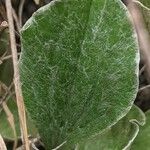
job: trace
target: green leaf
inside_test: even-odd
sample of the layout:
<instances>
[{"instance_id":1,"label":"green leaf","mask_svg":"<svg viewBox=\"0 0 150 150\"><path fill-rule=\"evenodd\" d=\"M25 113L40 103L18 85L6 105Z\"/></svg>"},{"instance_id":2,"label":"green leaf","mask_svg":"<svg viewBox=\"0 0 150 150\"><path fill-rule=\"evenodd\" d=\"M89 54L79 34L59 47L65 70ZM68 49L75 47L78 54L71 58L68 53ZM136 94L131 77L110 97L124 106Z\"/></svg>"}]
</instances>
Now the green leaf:
<instances>
[{"instance_id":1,"label":"green leaf","mask_svg":"<svg viewBox=\"0 0 150 150\"><path fill-rule=\"evenodd\" d=\"M71 149L69 146L98 133L113 125L129 111L134 101L137 89L138 52L131 25L126 15L126 9L120 1L116 0L54 0L54 1L37 11L25 25L22 30L21 39L22 37L22 53L20 63L20 69L23 92L26 106L31 116L35 122L43 141L48 149L54 148L66 141L64 150Z\"/></svg>"},{"instance_id":2,"label":"green leaf","mask_svg":"<svg viewBox=\"0 0 150 150\"><path fill-rule=\"evenodd\" d=\"M147 112L146 113L146 125L140 128L140 131L136 139L131 147L131 150L149 150L150 146L150 111L149 111Z\"/></svg>"},{"instance_id":3,"label":"green leaf","mask_svg":"<svg viewBox=\"0 0 150 150\"><path fill-rule=\"evenodd\" d=\"M1 113L0 111L0 134L4 137L8 139L13 139L15 138L14 135L13 131L7 119L7 116L5 112L3 112L5 111L0 109ZM20 134L21 136L20 132L20 129L19 120L17 108L16 102L14 100L10 99L7 103L8 107L10 110L14 118L16 131L19 138ZM37 130L33 124L33 122L29 116L28 114L27 119L28 126L29 132L29 134L36 137L37 133Z\"/></svg>"},{"instance_id":4,"label":"green leaf","mask_svg":"<svg viewBox=\"0 0 150 150\"><path fill-rule=\"evenodd\" d=\"M142 125L146 124L145 123L145 116L143 112L137 107L133 105L133 106L129 113L116 124L101 134L98 135L80 144L79 143L78 150L117 150L125 149L124 150L130 147L130 146L136 137L139 131L139 124Z\"/></svg>"},{"instance_id":5,"label":"green leaf","mask_svg":"<svg viewBox=\"0 0 150 150\"><path fill-rule=\"evenodd\" d=\"M9 86L13 79L13 70L12 59L8 59L8 60L3 61L1 65L1 59L0 62L0 81L7 85L8 86ZM0 28L0 57L7 51L8 51L7 54L7 55L11 55L11 53L9 47L9 35L8 30L7 28L1 31L1 26ZM0 93L0 97L1 95L2 94L4 93Z\"/></svg>"}]
</instances>

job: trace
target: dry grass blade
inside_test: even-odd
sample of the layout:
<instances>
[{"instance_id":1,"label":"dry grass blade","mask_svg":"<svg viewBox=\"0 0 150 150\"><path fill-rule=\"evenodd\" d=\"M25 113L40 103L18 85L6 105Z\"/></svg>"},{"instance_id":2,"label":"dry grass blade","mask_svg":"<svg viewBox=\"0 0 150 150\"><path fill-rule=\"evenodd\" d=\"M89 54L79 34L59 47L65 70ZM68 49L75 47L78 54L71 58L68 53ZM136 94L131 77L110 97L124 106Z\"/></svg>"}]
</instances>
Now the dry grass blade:
<instances>
[{"instance_id":1,"label":"dry grass blade","mask_svg":"<svg viewBox=\"0 0 150 150\"><path fill-rule=\"evenodd\" d=\"M57 150L61 148L67 141L64 142L55 148L51 150Z\"/></svg>"},{"instance_id":2,"label":"dry grass blade","mask_svg":"<svg viewBox=\"0 0 150 150\"><path fill-rule=\"evenodd\" d=\"M1 135L0 136L0 150L7 150L6 146Z\"/></svg>"},{"instance_id":3,"label":"dry grass blade","mask_svg":"<svg viewBox=\"0 0 150 150\"><path fill-rule=\"evenodd\" d=\"M14 135L15 140L13 148L13 150L15 150L17 146L17 135L15 127L15 123L13 114L11 112L6 103L7 101L7 97L8 99L7 95L9 94L9 96L12 94L11 91L10 91L13 85L13 84L12 82L8 88L4 83L0 82L1 88L3 88L5 91L5 93L1 99L0 104L1 104L3 109L6 114L7 118L11 128L12 128ZM0 111L1 113L1 109Z\"/></svg>"},{"instance_id":4,"label":"dry grass blade","mask_svg":"<svg viewBox=\"0 0 150 150\"><path fill-rule=\"evenodd\" d=\"M35 5L38 5L40 4L40 0L35 0L33 1L37 4Z\"/></svg>"},{"instance_id":5,"label":"dry grass blade","mask_svg":"<svg viewBox=\"0 0 150 150\"><path fill-rule=\"evenodd\" d=\"M15 127L15 124L14 117L7 105L5 101L4 103L3 101L2 106L7 116L8 121L13 131L15 140L13 148L13 150L15 150L17 146L17 135Z\"/></svg>"},{"instance_id":6,"label":"dry grass blade","mask_svg":"<svg viewBox=\"0 0 150 150\"><path fill-rule=\"evenodd\" d=\"M19 11L19 15L18 13L19 19L20 27L22 27L22 16L23 8L25 1L26 0L20 0Z\"/></svg>"},{"instance_id":7,"label":"dry grass blade","mask_svg":"<svg viewBox=\"0 0 150 150\"><path fill-rule=\"evenodd\" d=\"M150 11L150 8L147 7L139 1L138 0L134 0L132 1L136 3L145 9L149 11Z\"/></svg>"},{"instance_id":8,"label":"dry grass blade","mask_svg":"<svg viewBox=\"0 0 150 150\"><path fill-rule=\"evenodd\" d=\"M139 91L140 92L148 88L150 88L150 85L146 85L146 86L140 88Z\"/></svg>"},{"instance_id":9,"label":"dry grass blade","mask_svg":"<svg viewBox=\"0 0 150 150\"><path fill-rule=\"evenodd\" d=\"M143 73L146 67L146 65L145 65L140 69L139 74L139 76Z\"/></svg>"},{"instance_id":10,"label":"dry grass blade","mask_svg":"<svg viewBox=\"0 0 150 150\"><path fill-rule=\"evenodd\" d=\"M29 150L29 145L27 129L26 120L25 108L22 94L20 79L19 71L18 66L17 49L15 36L15 32L14 27L12 7L11 0L6 0L5 2L6 6L8 22L9 26L10 42L11 49L12 53L13 60L14 72L14 80L16 96L17 103L19 116L21 130L22 132L22 138L23 138L22 140L25 147L25 150Z\"/></svg>"},{"instance_id":11,"label":"dry grass blade","mask_svg":"<svg viewBox=\"0 0 150 150\"><path fill-rule=\"evenodd\" d=\"M20 30L20 25L18 17L14 9L12 10L13 12L13 17L16 24L16 26L19 33Z\"/></svg>"},{"instance_id":12,"label":"dry grass blade","mask_svg":"<svg viewBox=\"0 0 150 150\"><path fill-rule=\"evenodd\" d=\"M9 59L12 58L12 55L7 55L9 56L1 57L0 60L0 64L4 63L2 62ZM18 57L20 54L21 53L18 53Z\"/></svg>"},{"instance_id":13,"label":"dry grass blade","mask_svg":"<svg viewBox=\"0 0 150 150\"><path fill-rule=\"evenodd\" d=\"M11 90L13 86L13 82L11 83L9 87L8 87L3 83L0 81L0 85L1 89L2 91L2 89L6 91L5 92L0 100L0 106L4 100L5 101L8 95L12 95L11 92Z\"/></svg>"},{"instance_id":14,"label":"dry grass blade","mask_svg":"<svg viewBox=\"0 0 150 150\"><path fill-rule=\"evenodd\" d=\"M5 101L7 104L7 101L15 95L15 92L11 92L6 98ZM0 114L1 112L3 109L4 108L0 108ZM2 105L2 102L0 102L0 105Z\"/></svg>"}]
</instances>

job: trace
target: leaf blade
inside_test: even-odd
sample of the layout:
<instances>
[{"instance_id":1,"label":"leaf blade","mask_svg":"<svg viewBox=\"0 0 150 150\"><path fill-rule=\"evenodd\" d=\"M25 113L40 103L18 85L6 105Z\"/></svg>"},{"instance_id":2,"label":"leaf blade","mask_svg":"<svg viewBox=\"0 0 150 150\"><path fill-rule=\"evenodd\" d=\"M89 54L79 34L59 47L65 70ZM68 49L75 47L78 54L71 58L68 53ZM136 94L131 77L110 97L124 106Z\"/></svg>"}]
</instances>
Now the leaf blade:
<instances>
[{"instance_id":1,"label":"leaf blade","mask_svg":"<svg viewBox=\"0 0 150 150\"><path fill-rule=\"evenodd\" d=\"M135 139L139 131L139 125L142 125L142 127L145 123L145 116L143 112L137 107L134 104L133 106L129 113L123 118L113 126L102 133L92 138L92 137L86 141L82 143L79 144L79 150L91 150L89 149L96 150L102 149L113 150L121 150L119 149L127 150L131 145Z\"/></svg>"},{"instance_id":2,"label":"leaf blade","mask_svg":"<svg viewBox=\"0 0 150 150\"><path fill-rule=\"evenodd\" d=\"M111 2L100 0L82 1L76 0L74 1L65 0L61 1L55 1L40 9L26 24L22 30L22 54L20 64L21 75L23 86L23 91L25 102L29 112L31 113L32 118L36 120L37 125L47 147L55 148L69 138L69 143L75 143L81 138L86 138L93 134L101 131L117 122L120 119L128 112L132 105L137 91L137 68L138 64L135 60L137 54L136 45L132 36L132 30L128 20L125 14L125 8L115 0ZM48 137L47 132L51 133L51 137ZM46 130L45 132L41 127L45 126ZM113 30L110 28L113 23ZM121 92L123 89L126 93ZM99 124L100 119L102 123Z\"/></svg>"}]
</instances>

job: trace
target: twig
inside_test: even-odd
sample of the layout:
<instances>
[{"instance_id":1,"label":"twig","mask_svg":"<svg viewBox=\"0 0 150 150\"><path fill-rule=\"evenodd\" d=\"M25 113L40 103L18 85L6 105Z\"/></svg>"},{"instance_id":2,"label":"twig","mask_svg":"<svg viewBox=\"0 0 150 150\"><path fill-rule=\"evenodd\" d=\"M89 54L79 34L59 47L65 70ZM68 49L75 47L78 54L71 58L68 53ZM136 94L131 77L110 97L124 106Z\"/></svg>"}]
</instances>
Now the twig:
<instances>
[{"instance_id":1,"label":"twig","mask_svg":"<svg viewBox=\"0 0 150 150\"><path fill-rule=\"evenodd\" d=\"M142 51L141 51L143 54L145 58L146 70L148 77L149 83L150 81L150 44L149 40L150 42L150 37L145 25L143 17L141 11L138 6L137 3L133 2L133 0L124 0L130 13L132 18L133 24L137 33L138 37L139 44Z\"/></svg>"},{"instance_id":2,"label":"twig","mask_svg":"<svg viewBox=\"0 0 150 150\"><path fill-rule=\"evenodd\" d=\"M64 145L67 141L64 142L55 148L51 150L57 150Z\"/></svg>"},{"instance_id":3,"label":"twig","mask_svg":"<svg viewBox=\"0 0 150 150\"><path fill-rule=\"evenodd\" d=\"M38 5L40 4L40 0L34 0L35 4Z\"/></svg>"},{"instance_id":4,"label":"twig","mask_svg":"<svg viewBox=\"0 0 150 150\"><path fill-rule=\"evenodd\" d=\"M18 66L17 49L16 44L15 33L12 12L12 7L11 0L5 0L7 13L8 22L9 26L10 42L11 49L12 53L13 60L14 72L14 80L16 96L17 103L19 116L21 130L22 132L22 139L23 137L22 141L24 146L25 146L25 150L29 150L29 145L27 129L26 120L25 108L22 94L20 79L19 71Z\"/></svg>"},{"instance_id":5,"label":"twig","mask_svg":"<svg viewBox=\"0 0 150 150\"><path fill-rule=\"evenodd\" d=\"M136 3L145 9L149 11L150 11L150 8L147 7L139 1L138 0L134 0L132 1Z\"/></svg>"},{"instance_id":6,"label":"twig","mask_svg":"<svg viewBox=\"0 0 150 150\"><path fill-rule=\"evenodd\" d=\"M0 81L0 83L1 87L5 90L5 94L3 96L0 100L0 106L2 103L6 98L9 93L10 96L11 91L10 91L13 86L13 82L11 83L9 87L8 87L3 83Z\"/></svg>"},{"instance_id":7,"label":"twig","mask_svg":"<svg viewBox=\"0 0 150 150\"><path fill-rule=\"evenodd\" d=\"M11 92L5 99L6 104L8 100L12 97L13 97L14 94L15 96L15 92ZM3 109L4 108L0 108L0 114L1 112ZM0 104L1 106L3 102L1 102Z\"/></svg>"},{"instance_id":8,"label":"twig","mask_svg":"<svg viewBox=\"0 0 150 150\"><path fill-rule=\"evenodd\" d=\"M3 83L0 81L0 85L1 89L4 89L5 91L5 93L4 93L2 98L0 100L0 107L2 105L5 100L5 103L7 103L7 102L15 93L16 92L11 92L11 90L13 86L13 82L11 83L9 87L8 87ZM3 109L4 108L0 108L0 114L1 112Z\"/></svg>"},{"instance_id":9,"label":"twig","mask_svg":"<svg viewBox=\"0 0 150 150\"><path fill-rule=\"evenodd\" d=\"M29 140L30 146L32 150L40 150L36 147L40 146L43 146L41 143L39 138L37 138ZM21 146L16 149L17 150L24 150L23 147L24 146Z\"/></svg>"},{"instance_id":10,"label":"twig","mask_svg":"<svg viewBox=\"0 0 150 150\"><path fill-rule=\"evenodd\" d=\"M3 61L7 60L13 57L11 56L13 55L10 55L0 58L0 66L3 62ZM20 54L21 53L18 53L18 57Z\"/></svg>"},{"instance_id":11,"label":"twig","mask_svg":"<svg viewBox=\"0 0 150 150\"><path fill-rule=\"evenodd\" d=\"M20 27L22 27L22 16L23 8L25 1L26 0L20 0L19 11L19 15L18 13L19 19Z\"/></svg>"},{"instance_id":12,"label":"twig","mask_svg":"<svg viewBox=\"0 0 150 150\"><path fill-rule=\"evenodd\" d=\"M140 69L139 74L139 76L143 73L146 67L146 65L145 65Z\"/></svg>"},{"instance_id":13,"label":"twig","mask_svg":"<svg viewBox=\"0 0 150 150\"><path fill-rule=\"evenodd\" d=\"M138 92L140 92L148 88L150 88L150 85L147 85L145 86L141 88L140 88Z\"/></svg>"},{"instance_id":14,"label":"twig","mask_svg":"<svg viewBox=\"0 0 150 150\"><path fill-rule=\"evenodd\" d=\"M1 102L2 108L1 110L0 108L0 113L2 110L3 109L7 116L7 118L11 128L12 128L14 135L15 141L13 146L13 150L15 150L17 146L17 135L15 126L14 117L10 110L9 109L6 103L7 103L7 100L5 99L7 94L10 93L11 88L13 85L13 84L12 82L8 88L5 84L4 85L1 81L0 83L2 84L0 84L5 91L4 97L3 95Z\"/></svg>"},{"instance_id":15,"label":"twig","mask_svg":"<svg viewBox=\"0 0 150 150\"><path fill-rule=\"evenodd\" d=\"M1 57L1 58L5 57L8 51L9 50L6 50Z\"/></svg>"},{"instance_id":16,"label":"twig","mask_svg":"<svg viewBox=\"0 0 150 150\"><path fill-rule=\"evenodd\" d=\"M12 55L7 55L9 56L6 56L1 59L0 60L2 62L5 60L12 58Z\"/></svg>"},{"instance_id":17,"label":"twig","mask_svg":"<svg viewBox=\"0 0 150 150\"><path fill-rule=\"evenodd\" d=\"M20 30L20 24L16 13L14 9L12 10L13 12L13 17L16 24L16 26L19 33Z\"/></svg>"},{"instance_id":18,"label":"twig","mask_svg":"<svg viewBox=\"0 0 150 150\"><path fill-rule=\"evenodd\" d=\"M8 121L13 131L14 137L15 139L13 147L13 150L15 150L17 146L17 135L15 125L14 117L7 105L5 101L2 103L2 105L4 110L7 116Z\"/></svg>"},{"instance_id":19,"label":"twig","mask_svg":"<svg viewBox=\"0 0 150 150\"><path fill-rule=\"evenodd\" d=\"M32 148L35 150L39 150L35 145L34 143L31 143Z\"/></svg>"},{"instance_id":20,"label":"twig","mask_svg":"<svg viewBox=\"0 0 150 150\"><path fill-rule=\"evenodd\" d=\"M0 150L7 150L6 146L3 139L1 135L0 136Z\"/></svg>"}]
</instances>

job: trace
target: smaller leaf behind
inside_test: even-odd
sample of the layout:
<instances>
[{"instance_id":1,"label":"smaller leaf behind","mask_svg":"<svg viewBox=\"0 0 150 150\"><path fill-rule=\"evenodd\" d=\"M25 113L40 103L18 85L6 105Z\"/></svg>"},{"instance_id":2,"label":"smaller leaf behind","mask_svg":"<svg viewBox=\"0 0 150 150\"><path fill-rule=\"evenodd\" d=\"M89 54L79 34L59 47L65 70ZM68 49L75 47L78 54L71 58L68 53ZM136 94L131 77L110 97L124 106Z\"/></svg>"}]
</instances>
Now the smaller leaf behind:
<instances>
[{"instance_id":1,"label":"smaller leaf behind","mask_svg":"<svg viewBox=\"0 0 150 150\"><path fill-rule=\"evenodd\" d=\"M150 148L150 111L149 111L147 112L146 113L146 125L140 128L140 131L132 146L131 145L131 150L149 150Z\"/></svg>"},{"instance_id":2,"label":"smaller leaf behind","mask_svg":"<svg viewBox=\"0 0 150 150\"><path fill-rule=\"evenodd\" d=\"M8 86L10 85L13 79L13 70L12 59L10 59L0 62L0 81L7 85ZM0 59L3 55L3 54L7 52L6 56L7 55L11 55L11 53L9 47L9 35L7 27L6 29L2 30L4 31L0 31ZM0 95L2 94L1 92ZM1 30L1 27L0 29Z\"/></svg>"},{"instance_id":3,"label":"smaller leaf behind","mask_svg":"<svg viewBox=\"0 0 150 150\"><path fill-rule=\"evenodd\" d=\"M98 150L102 149L111 150L119 150L124 149L124 150L128 149L136 137L139 131L139 125L144 125L145 123L145 116L144 114L137 106L133 105L133 106L129 113L122 119L116 124L102 133L102 134L96 136L92 138L87 141L83 142L79 144L79 150Z\"/></svg>"}]
</instances>

